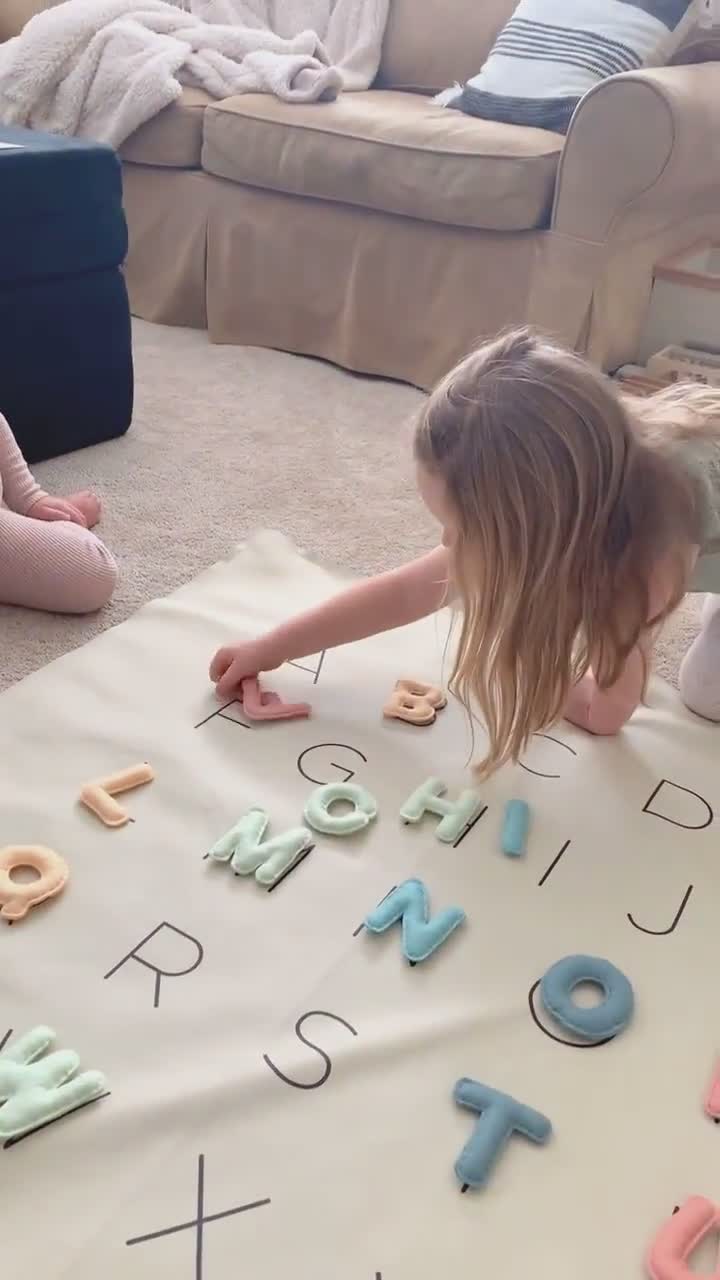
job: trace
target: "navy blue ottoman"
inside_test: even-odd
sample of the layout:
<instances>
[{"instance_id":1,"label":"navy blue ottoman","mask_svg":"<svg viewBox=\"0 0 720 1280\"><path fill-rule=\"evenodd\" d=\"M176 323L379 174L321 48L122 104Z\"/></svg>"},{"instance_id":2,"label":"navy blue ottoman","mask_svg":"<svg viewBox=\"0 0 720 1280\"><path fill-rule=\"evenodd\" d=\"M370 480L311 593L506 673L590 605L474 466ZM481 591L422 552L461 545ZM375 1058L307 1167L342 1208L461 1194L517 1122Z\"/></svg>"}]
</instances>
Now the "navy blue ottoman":
<instances>
[{"instance_id":1,"label":"navy blue ottoman","mask_svg":"<svg viewBox=\"0 0 720 1280\"><path fill-rule=\"evenodd\" d=\"M133 372L129 305L121 268L127 252L127 231L123 212L120 165L112 149L92 143L0 126L0 410L7 418L27 460L33 462L120 436L131 423L133 399Z\"/></svg>"}]
</instances>

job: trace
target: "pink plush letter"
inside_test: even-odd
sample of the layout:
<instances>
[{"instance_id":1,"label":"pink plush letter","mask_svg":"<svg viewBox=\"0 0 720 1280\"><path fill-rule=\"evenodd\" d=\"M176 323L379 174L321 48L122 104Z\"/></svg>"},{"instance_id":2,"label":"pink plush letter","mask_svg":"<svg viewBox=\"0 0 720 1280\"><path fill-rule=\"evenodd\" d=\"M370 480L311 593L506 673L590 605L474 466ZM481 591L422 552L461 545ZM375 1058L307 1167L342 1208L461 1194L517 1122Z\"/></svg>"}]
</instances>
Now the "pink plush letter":
<instances>
[{"instance_id":1,"label":"pink plush letter","mask_svg":"<svg viewBox=\"0 0 720 1280\"><path fill-rule=\"evenodd\" d=\"M648 1272L654 1280L693 1280L694 1273L689 1268L688 1259L701 1240L720 1224L720 1213L715 1205L704 1197L695 1196L688 1199L672 1217L668 1219L658 1232L647 1255ZM720 1270L714 1270L713 1277L720 1277Z\"/></svg>"},{"instance_id":2,"label":"pink plush letter","mask_svg":"<svg viewBox=\"0 0 720 1280\"><path fill-rule=\"evenodd\" d=\"M242 681L242 697L243 707L247 718L253 721L278 720L309 717L312 708L306 703L290 704L284 703L278 694L268 690L264 691L260 689L259 682L255 676Z\"/></svg>"}]
</instances>

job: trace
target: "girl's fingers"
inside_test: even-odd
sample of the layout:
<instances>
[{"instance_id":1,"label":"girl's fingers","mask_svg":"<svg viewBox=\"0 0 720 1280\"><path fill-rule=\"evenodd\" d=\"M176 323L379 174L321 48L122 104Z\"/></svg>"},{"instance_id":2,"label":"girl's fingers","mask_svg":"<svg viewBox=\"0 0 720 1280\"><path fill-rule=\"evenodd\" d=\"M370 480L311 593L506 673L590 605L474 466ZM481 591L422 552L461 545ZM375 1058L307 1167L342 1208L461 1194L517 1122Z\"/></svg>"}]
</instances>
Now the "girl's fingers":
<instances>
[{"instance_id":1,"label":"girl's fingers","mask_svg":"<svg viewBox=\"0 0 720 1280\"><path fill-rule=\"evenodd\" d=\"M244 673L239 662L233 660L217 684L217 692L220 697L226 697L232 694L238 687Z\"/></svg>"},{"instance_id":2,"label":"girl's fingers","mask_svg":"<svg viewBox=\"0 0 720 1280\"><path fill-rule=\"evenodd\" d=\"M67 518L84 528L87 528L87 521L84 515L80 510L72 504L67 503L63 505L67 508Z\"/></svg>"},{"instance_id":3,"label":"girl's fingers","mask_svg":"<svg viewBox=\"0 0 720 1280\"><path fill-rule=\"evenodd\" d=\"M230 658L226 649L221 649L216 652L213 658L210 666L209 673L211 681L217 682L227 669L230 661Z\"/></svg>"},{"instance_id":4,"label":"girl's fingers","mask_svg":"<svg viewBox=\"0 0 720 1280\"><path fill-rule=\"evenodd\" d=\"M82 512L71 504L63 501L50 499L37 504L37 509L31 509L31 513L34 517L48 521L69 521L87 528L87 523Z\"/></svg>"}]
</instances>

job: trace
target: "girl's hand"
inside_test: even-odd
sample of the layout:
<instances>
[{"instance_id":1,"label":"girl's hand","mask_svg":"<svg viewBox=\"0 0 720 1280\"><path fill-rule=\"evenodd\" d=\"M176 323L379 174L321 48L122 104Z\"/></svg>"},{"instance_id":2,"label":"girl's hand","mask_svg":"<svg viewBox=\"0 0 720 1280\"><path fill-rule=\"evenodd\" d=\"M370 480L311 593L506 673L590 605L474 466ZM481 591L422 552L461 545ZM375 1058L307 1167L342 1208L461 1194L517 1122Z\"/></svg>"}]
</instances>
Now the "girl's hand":
<instances>
[{"instance_id":1,"label":"girl's hand","mask_svg":"<svg viewBox=\"0 0 720 1280\"><path fill-rule=\"evenodd\" d=\"M65 521L80 525L84 528L88 528L88 523L82 511L66 499L45 496L37 500L28 510L27 515L32 518L47 521Z\"/></svg>"},{"instance_id":2,"label":"girl's hand","mask_svg":"<svg viewBox=\"0 0 720 1280\"><path fill-rule=\"evenodd\" d=\"M262 672L273 670L280 666L284 660L275 653L270 643L260 639L222 648L217 651L210 666L210 679L215 684L218 697L222 699L230 697L238 690L243 680L257 675Z\"/></svg>"}]
</instances>

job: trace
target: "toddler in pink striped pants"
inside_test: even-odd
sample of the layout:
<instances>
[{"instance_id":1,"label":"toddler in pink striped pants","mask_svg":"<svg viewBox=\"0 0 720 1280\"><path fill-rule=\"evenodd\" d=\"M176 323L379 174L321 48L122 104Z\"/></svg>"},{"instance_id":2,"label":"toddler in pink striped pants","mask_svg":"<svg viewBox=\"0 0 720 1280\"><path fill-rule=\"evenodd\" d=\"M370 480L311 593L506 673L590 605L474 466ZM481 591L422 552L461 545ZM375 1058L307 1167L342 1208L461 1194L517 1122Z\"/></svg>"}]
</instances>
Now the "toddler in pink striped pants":
<instances>
[{"instance_id":1,"label":"toddler in pink striped pants","mask_svg":"<svg viewBox=\"0 0 720 1280\"><path fill-rule=\"evenodd\" d=\"M69 614L83 614L98 610L110 601L117 579L117 567L111 554L90 530L100 518L100 503L95 495L86 491L64 498L52 498L37 484L29 470L6 420L0 414L0 603Z\"/></svg>"}]
</instances>

